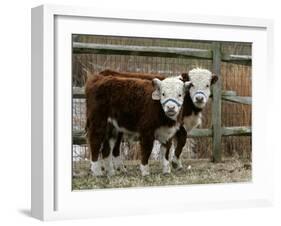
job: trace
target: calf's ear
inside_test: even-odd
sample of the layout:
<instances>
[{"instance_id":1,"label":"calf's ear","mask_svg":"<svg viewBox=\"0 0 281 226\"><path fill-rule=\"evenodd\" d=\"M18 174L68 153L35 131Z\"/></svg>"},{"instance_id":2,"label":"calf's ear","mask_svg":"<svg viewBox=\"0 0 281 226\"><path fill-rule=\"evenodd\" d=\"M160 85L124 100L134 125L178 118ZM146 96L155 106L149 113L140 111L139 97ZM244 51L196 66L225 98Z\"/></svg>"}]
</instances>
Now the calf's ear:
<instances>
[{"instance_id":1,"label":"calf's ear","mask_svg":"<svg viewBox=\"0 0 281 226\"><path fill-rule=\"evenodd\" d=\"M155 100L160 100L160 95L161 97L160 90L161 84L161 80L160 80L156 78L155 77L152 81L152 84L155 90L152 92L152 99Z\"/></svg>"},{"instance_id":2,"label":"calf's ear","mask_svg":"<svg viewBox=\"0 0 281 226\"><path fill-rule=\"evenodd\" d=\"M218 80L218 76L214 74L212 74L211 83L211 85L215 84L217 81Z\"/></svg>"},{"instance_id":3,"label":"calf's ear","mask_svg":"<svg viewBox=\"0 0 281 226\"><path fill-rule=\"evenodd\" d=\"M190 81L188 73L182 73L181 76L184 82L185 81Z\"/></svg>"},{"instance_id":4,"label":"calf's ear","mask_svg":"<svg viewBox=\"0 0 281 226\"><path fill-rule=\"evenodd\" d=\"M184 83L184 90L185 92L189 90L192 84L192 82L190 81L188 81Z\"/></svg>"}]
</instances>

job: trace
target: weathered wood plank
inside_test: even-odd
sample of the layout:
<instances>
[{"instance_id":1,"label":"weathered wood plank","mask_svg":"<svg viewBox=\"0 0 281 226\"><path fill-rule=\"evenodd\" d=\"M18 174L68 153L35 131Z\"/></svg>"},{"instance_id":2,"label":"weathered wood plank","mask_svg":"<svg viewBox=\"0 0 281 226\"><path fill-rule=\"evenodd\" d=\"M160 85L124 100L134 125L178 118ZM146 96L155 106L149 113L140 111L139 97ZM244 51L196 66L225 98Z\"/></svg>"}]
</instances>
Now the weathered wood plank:
<instances>
[{"instance_id":1,"label":"weathered wood plank","mask_svg":"<svg viewBox=\"0 0 281 226\"><path fill-rule=\"evenodd\" d=\"M236 91L230 90L222 90L221 93L222 96L236 96L237 95ZM213 98L213 95L211 90L211 93L210 98Z\"/></svg>"},{"instance_id":2,"label":"weathered wood plank","mask_svg":"<svg viewBox=\"0 0 281 226\"><path fill-rule=\"evenodd\" d=\"M188 137L211 137L212 135L212 129L193 129L188 135Z\"/></svg>"},{"instance_id":3,"label":"weathered wood plank","mask_svg":"<svg viewBox=\"0 0 281 226\"><path fill-rule=\"evenodd\" d=\"M248 55L242 55L226 54L222 54L222 61L232 63L247 65L251 65L252 63L252 56Z\"/></svg>"},{"instance_id":4,"label":"weathered wood plank","mask_svg":"<svg viewBox=\"0 0 281 226\"><path fill-rule=\"evenodd\" d=\"M212 53L210 50L190 48L182 48L168 47L146 46L137 46L121 45L105 44L85 43L73 42L73 53L76 53L104 54L132 55L145 56L169 57L179 57L196 58L211 59Z\"/></svg>"},{"instance_id":5,"label":"weathered wood plank","mask_svg":"<svg viewBox=\"0 0 281 226\"><path fill-rule=\"evenodd\" d=\"M72 95L74 99L81 99L85 98L85 92L84 87L73 87L72 90Z\"/></svg>"},{"instance_id":6,"label":"weathered wood plank","mask_svg":"<svg viewBox=\"0 0 281 226\"><path fill-rule=\"evenodd\" d=\"M75 137L82 137L86 135L84 134L86 134L84 130L77 130L73 131L73 134L71 134Z\"/></svg>"},{"instance_id":7,"label":"weathered wood plank","mask_svg":"<svg viewBox=\"0 0 281 226\"><path fill-rule=\"evenodd\" d=\"M232 90L222 90L222 96L236 96L237 94L237 92Z\"/></svg>"},{"instance_id":8,"label":"weathered wood plank","mask_svg":"<svg viewBox=\"0 0 281 226\"><path fill-rule=\"evenodd\" d=\"M219 42L213 42L212 47L213 45L213 71L218 77L218 81L213 85L212 90L213 95L212 102L212 118L213 140L213 145L212 149L213 153L213 161L216 162L221 162L222 157L221 146L221 137L222 133L221 128L221 96L222 92L221 87L222 82L221 81L221 46Z\"/></svg>"},{"instance_id":9,"label":"weathered wood plank","mask_svg":"<svg viewBox=\"0 0 281 226\"><path fill-rule=\"evenodd\" d=\"M235 127L224 127L220 130L222 131L221 135L224 136L251 136L252 132L251 127L245 126L239 126ZM193 129L188 135L188 137L194 138L199 137L212 137L212 129L206 128L208 129ZM73 144L81 145L86 143L85 134L85 132L83 131L73 131Z\"/></svg>"},{"instance_id":10,"label":"weathered wood plank","mask_svg":"<svg viewBox=\"0 0 281 226\"><path fill-rule=\"evenodd\" d=\"M222 130L222 135L225 136L250 136L252 134L252 130L251 127L247 126L239 126L235 127L223 127Z\"/></svg>"},{"instance_id":11,"label":"weathered wood plank","mask_svg":"<svg viewBox=\"0 0 281 226\"><path fill-rule=\"evenodd\" d=\"M86 144L86 136L85 131L79 130L81 131L73 131L72 136L72 140L73 144L79 145Z\"/></svg>"},{"instance_id":12,"label":"weathered wood plank","mask_svg":"<svg viewBox=\"0 0 281 226\"><path fill-rule=\"evenodd\" d=\"M137 46L123 45L103 44L89 43L73 42L73 54L109 54L126 55L149 56L161 57L184 58L193 58L208 59L212 59L212 50L205 49L187 48L168 47L148 46ZM229 62L239 64L247 65L251 65L252 56L248 55L241 55L227 54L223 54L221 58L222 62Z\"/></svg>"},{"instance_id":13,"label":"weathered wood plank","mask_svg":"<svg viewBox=\"0 0 281 226\"><path fill-rule=\"evenodd\" d=\"M226 101L237 103L246 104L250 105L251 103L252 105L252 99L251 97L239 96L230 96L222 95L222 99Z\"/></svg>"},{"instance_id":14,"label":"weathered wood plank","mask_svg":"<svg viewBox=\"0 0 281 226\"><path fill-rule=\"evenodd\" d=\"M252 132L251 127L247 126L237 126L235 127L222 127L221 130L221 135L224 136L251 136ZM210 137L213 135L212 130L213 129L193 129L188 136L189 137Z\"/></svg>"}]
</instances>

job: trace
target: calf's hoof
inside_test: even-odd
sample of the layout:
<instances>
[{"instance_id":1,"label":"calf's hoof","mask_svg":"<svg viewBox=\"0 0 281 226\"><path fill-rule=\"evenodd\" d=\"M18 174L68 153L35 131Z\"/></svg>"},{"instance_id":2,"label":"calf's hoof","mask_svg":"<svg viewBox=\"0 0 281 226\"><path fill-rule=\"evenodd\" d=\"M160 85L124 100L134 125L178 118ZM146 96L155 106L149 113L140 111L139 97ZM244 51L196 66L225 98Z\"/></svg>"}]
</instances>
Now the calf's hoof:
<instances>
[{"instance_id":1,"label":"calf's hoof","mask_svg":"<svg viewBox=\"0 0 281 226\"><path fill-rule=\"evenodd\" d=\"M167 169L163 169L163 175L169 175L171 172L171 168L170 167Z\"/></svg>"},{"instance_id":2,"label":"calf's hoof","mask_svg":"<svg viewBox=\"0 0 281 226\"><path fill-rule=\"evenodd\" d=\"M172 166L174 169L179 171L180 170L183 168L182 164L179 158L178 160L175 156L172 161Z\"/></svg>"},{"instance_id":3,"label":"calf's hoof","mask_svg":"<svg viewBox=\"0 0 281 226\"><path fill-rule=\"evenodd\" d=\"M172 165L173 169L176 169L178 167L177 163L173 162L172 161Z\"/></svg>"}]
</instances>

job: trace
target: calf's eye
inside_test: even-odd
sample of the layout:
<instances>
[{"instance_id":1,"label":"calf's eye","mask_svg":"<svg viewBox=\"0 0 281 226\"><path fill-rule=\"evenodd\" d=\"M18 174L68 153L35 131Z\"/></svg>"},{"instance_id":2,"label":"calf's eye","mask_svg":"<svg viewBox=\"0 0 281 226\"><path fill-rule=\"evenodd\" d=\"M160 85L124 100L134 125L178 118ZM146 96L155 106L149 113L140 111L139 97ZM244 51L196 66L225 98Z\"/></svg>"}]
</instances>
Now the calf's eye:
<instances>
[{"instance_id":1,"label":"calf's eye","mask_svg":"<svg viewBox=\"0 0 281 226\"><path fill-rule=\"evenodd\" d=\"M179 94L178 97L181 97L183 95Z\"/></svg>"},{"instance_id":2,"label":"calf's eye","mask_svg":"<svg viewBox=\"0 0 281 226\"><path fill-rule=\"evenodd\" d=\"M164 92L163 94L162 92L162 96L165 96Z\"/></svg>"},{"instance_id":3,"label":"calf's eye","mask_svg":"<svg viewBox=\"0 0 281 226\"><path fill-rule=\"evenodd\" d=\"M207 88L209 88L209 85L206 85Z\"/></svg>"}]
</instances>

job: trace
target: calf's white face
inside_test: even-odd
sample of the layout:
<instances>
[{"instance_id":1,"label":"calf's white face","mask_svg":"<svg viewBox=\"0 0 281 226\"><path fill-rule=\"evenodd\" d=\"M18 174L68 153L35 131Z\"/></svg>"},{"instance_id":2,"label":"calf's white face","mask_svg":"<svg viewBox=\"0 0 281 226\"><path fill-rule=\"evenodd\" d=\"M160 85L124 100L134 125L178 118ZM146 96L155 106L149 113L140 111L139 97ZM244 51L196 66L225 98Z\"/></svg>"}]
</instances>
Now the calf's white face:
<instances>
[{"instance_id":1,"label":"calf's white face","mask_svg":"<svg viewBox=\"0 0 281 226\"><path fill-rule=\"evenodd\" d=\"M185 82L185 83L178 78L176 77L172 77L162 80L162 81L156 78L152 80L155 90L152 94L152 99L155 100L159 100L166 115L168 117L174 120L176 120L179 113L181 109L186 91L188 90L190 82Z\"/></svg>"},{"instance_id":2,"label":"calf's white face","mask_svg":"<svg viewBox=\"0 0 281 226\"><path fill-rule=\"evenodd\" d=\"M190 86L189 90L191 99L195 106L201 109L205 106L208 101L209 97L211 93L211 85L217 81L217 76L213 75L209 70L206 69L196 68L189 71L188 76L191 83Z\"/></svg>"}]
</instances>

